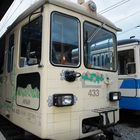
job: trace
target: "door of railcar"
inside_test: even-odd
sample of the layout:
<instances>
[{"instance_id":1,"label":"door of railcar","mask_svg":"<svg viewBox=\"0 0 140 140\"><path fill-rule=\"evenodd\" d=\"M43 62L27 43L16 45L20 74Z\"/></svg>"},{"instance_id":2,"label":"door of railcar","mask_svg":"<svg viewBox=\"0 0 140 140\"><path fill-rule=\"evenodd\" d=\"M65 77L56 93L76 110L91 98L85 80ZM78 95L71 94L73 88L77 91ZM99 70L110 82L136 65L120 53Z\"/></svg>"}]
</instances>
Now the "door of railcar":
<instances>
[{"instance_id":1,"label":"door of railcar","mask_svg":"<svg viewBox=\"0 0 140 140\"><path fill-rule=\"evenodd\" d=\"M37 16L37 14L35 17L31 15L31 16L24 20L27 22L24 23L23 21L21 28L21 34L19 52L19 61L18 63L19 67L16 78L16 102L18 106L20 106L31 109L38 110L40 106L40 83L41 79L40 72L41 68L40 63L41 63L42 45L42 15Z\"/></svg>"},{"instance_id":2,"label":"door of railcar","mask_svg":"<svg viewBox=\"0 0 140 140\"><path fill-rule=\"evenodd\" d=\"M119 78L119 87L121 91L122 96L133 97L137 96L137 83L138 81L136 79L136 55L135 51L136 53L136 49L134 46L128 49L119 50L118 53L118 65L119 69L118 67L119 72L118 70Z\"/></svg>"},{"instance_id":3,"label":"door of railcar","mask_svg":"<svg viewBox=\"0 0 140 140\"><path fill-rule=\"evenodd\" d=\"M4 67L5 67L4 63L5 49L5 40L6 42L5 37L4 35L0 40L0 114L3 107L3 101L4 93L6 92L4 92L6 84L5 85L6 79L6 77Z\"/></svg>"},{"instance_id":4,"label":"door of railcar","mask_svg":"<svg viewBox=\"0 0 140 140\"><path fill-rule=\"evenodd\" d=\"M14 75L13 76L15 68L14 58L15 40L15 36L14 32L12 32L8 34L7 37L6 52L6 70L5 68L6 72L6 81L5 96L5 102L10 105L8 105L9 107L12 102L12 97L15 93L15 84L14 80L15 82Z\"/></svg>"}]
</instances>

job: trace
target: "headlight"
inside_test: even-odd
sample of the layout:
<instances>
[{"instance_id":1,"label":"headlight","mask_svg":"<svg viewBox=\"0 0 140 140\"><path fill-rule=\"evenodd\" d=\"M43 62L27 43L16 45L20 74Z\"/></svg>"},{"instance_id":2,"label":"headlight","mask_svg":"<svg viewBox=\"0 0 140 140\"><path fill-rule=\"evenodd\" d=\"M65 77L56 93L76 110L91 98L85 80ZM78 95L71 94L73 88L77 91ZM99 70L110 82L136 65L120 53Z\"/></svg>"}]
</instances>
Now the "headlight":
<instances>
[{"instance_id":1,"label":"headlight","mask_svg":"<svg viewBox=\"0 0 140 140\"><path fill-rule=\"evenodd\" d=\"M109 100L112 101L116 101L120 100L121 96L121 93L119 92L110 92L109 95Z\"/></svg>"},{"instance_id":2,"label":"headlight","mask_svg":"<svg viewBox=\"0 0 140 140\"><path fill-rule=\"evenodd\" d=\"M53 105L59 107L68 106L72 106L74 103L74 95L72 94L54 94L53 97Z\"/></svg>"}]
</instances>

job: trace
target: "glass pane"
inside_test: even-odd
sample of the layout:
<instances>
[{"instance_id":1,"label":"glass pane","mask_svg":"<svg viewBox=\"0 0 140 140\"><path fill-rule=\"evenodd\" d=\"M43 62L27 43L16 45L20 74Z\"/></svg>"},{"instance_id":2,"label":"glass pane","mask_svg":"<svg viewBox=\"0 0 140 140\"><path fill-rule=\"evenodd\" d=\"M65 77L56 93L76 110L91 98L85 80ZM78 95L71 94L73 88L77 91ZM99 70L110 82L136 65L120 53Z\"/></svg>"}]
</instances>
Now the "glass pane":
<instances>
[{"instance_id":1,"label":"glass pane","mask_svg":"<svg viewBox=\"0 0 140 140\"><path fill-rule=\"evenodd\" d=\"M40 62L41 58L41 49L42 33L42 16L39 17L22 27L21 34L21 48L20 63L20 67L28 66L30 62L30 65L38 64ZM27 60L28 59L30 60Z\"/></svg>"},{"instance_id":2,"label":"glass pane","mask_svg":"<svg viewBox=\"0 0 140 140\"><path fill-rule=\"evenodd\" d=\"M52 19L51 39L51 59L51 60L53 64L56 64L68 65L77 66L79 63L79 30L78 32L79 23L77 19L69 16L63 15L59 13L54 13Z\"/></svg>"},{"instance_id":3,"label":"glass pane","mask_svg":"<svg viewBox=\"0 0 140 140\"><path fill-rule=\"evenodd\" d=\"M118 52L118 71L119 75L125 75L129 73L135 73L135 66L134 53L134 49L129 50L119 51ZM131 72L130 70L131 67Z\"/></svg>"},{"instance_id":4,"label":"glass pane","mask_svg":"<svg viewBox=\"0 0 140 140\"><path fill-rule=\"evenodd\" d=\"M87 22L85 22L84 25L84 59L85 65L87 68L91 68L107 70L116 70L116 44L115 35L112 33L106 30L101 27L99 27Z\"/></svg>"},{"instance_id":5,"label":"glass pane","mask_svg":"<svg viewBox=\"0 0 140 140\"><path fill-rule=\"evenodd\" d=\"M4 62L5 48L5 36L3 36L0 40L0 74L4 73L3 72L4 64Z\"/></svg>"},{"instance_id":6,"label":"glass pane","mask_svg":"<svg viewBox=\"0 0 140 140\"><path fill-rule=\"evenodd\" d=\"M14 34L12 34L9 38L9 44L8 53L8 57L7 70L9 72L11 72L13 68L13 64L14 50Z\"/></svg>"}]
</instances>

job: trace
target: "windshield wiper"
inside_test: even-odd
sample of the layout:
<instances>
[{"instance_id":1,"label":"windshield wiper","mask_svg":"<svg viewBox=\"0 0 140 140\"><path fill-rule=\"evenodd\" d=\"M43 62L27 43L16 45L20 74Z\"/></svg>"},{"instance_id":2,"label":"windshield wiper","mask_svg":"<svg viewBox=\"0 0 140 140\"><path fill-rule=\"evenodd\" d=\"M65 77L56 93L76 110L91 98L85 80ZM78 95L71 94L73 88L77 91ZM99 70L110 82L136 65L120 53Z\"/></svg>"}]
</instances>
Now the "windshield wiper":
<instances>
[{"instance_id":1,"label":"windshield wiper","mask_svg":"<svg viewBox=\"0 0 140 140\"><path fill-rule=\"evenodd\" d=\"M92 40L102 28L104 25L104 23L102 23L102 25L94 31L90 37L89 38L87 37L85 37L89 39L87 39L87 43L90 43Z\"/></svg>"}]
</instances>

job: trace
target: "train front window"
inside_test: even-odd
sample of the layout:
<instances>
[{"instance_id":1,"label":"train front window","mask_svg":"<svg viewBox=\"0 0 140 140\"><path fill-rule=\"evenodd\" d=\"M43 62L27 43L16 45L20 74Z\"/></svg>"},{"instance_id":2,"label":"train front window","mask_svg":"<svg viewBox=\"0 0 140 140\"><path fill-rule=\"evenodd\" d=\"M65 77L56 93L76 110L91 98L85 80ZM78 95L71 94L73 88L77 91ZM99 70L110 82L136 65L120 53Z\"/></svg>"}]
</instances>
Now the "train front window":
<instances>
[{"instance_id":1,"label":"train front window","mask_svg":"<svg viewBox=\"0 0 140 140\"><path fill-rule=\"evenodd\" d=\"M52 15L52 20L51 37L51 60L52 64L56 65L71 66L77 67L79 64L79 41L79 22L76 18L66 15L60 13L54 12Z\"/></svg>"},{"instance_id":2,"label":"train front window","mask_svg":"<svg viewBox=\"0 0 140 140\"><path fill-rule=\"evenodd\" d=\"M96 69L107 70L112 71L116 71L116 45L116 38L114 34L106 30L99 26L95 26L95 25L88 22L85 22L84 25L84 61L85 65L87 68Z\"/></svg>"}]
</instances>

